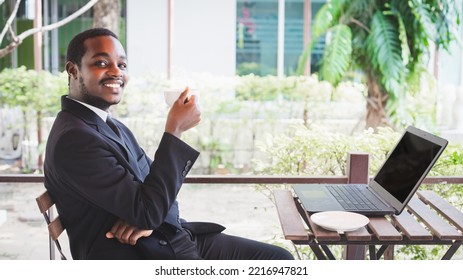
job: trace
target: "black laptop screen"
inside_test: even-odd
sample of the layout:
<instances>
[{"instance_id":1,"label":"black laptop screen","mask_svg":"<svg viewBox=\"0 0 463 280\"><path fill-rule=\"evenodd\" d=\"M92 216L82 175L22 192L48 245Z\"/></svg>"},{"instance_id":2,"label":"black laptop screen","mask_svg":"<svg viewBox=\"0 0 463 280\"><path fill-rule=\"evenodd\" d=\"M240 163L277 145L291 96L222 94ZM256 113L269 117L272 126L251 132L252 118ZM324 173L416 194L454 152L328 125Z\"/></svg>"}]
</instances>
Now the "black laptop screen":
<instances>
[{"instance_id":1,"label":"black laptop screen","mask_svg":"<svg viewBox=\"0 0 463 280\"><path fill-rule=\"evenodd\" d=\"M401 202L404 202L417 183L435 158L441 148L442 147L427 140L410 133L406 132L381 169L375 177L375 181L388 191L392 195Z\"/></svg>"}]
</instances>

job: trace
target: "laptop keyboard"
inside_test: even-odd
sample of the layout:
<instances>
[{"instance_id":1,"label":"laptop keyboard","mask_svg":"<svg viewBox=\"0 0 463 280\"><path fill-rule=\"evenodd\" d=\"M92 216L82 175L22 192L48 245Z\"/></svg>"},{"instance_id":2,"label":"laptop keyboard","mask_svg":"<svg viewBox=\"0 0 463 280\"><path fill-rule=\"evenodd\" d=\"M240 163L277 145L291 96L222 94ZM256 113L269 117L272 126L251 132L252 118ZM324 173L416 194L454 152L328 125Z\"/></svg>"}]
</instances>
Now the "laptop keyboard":
<instances>
[{"instance_id":1,"label":"laptop keyboard","mask_svg":"<svg viewBox=\"0 0 463 280\"><path fill-rule=\"evenodd\" d=\"M344 186L346 185L329 185L327 187L330 192L346 210L378 210L380 209L374 205L383 205L383 203L374 195L365 189L364 186L356 185Z\"/></svg>"}]
</instances>

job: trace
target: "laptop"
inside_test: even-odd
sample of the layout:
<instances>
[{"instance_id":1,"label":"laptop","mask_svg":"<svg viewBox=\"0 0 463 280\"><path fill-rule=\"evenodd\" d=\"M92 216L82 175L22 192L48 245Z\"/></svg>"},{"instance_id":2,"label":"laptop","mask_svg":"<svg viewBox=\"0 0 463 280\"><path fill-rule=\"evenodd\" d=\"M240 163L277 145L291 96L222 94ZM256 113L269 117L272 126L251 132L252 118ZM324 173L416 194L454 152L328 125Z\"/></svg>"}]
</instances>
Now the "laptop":
<instances>
[{"instance_id":1,"label":"laptop","mask_svg":"<svg viewBox=\"0 0 463 280\"><path fill-rule=\"evenodd\" d=\"M307 212L312 213L327 211L348 211L370 216L380 216L392 214L400 214L415 193L426 176L448 144L447 140L409 125L396 145L372 180L367 184L308 184L292 185L293 189Z\"/></svg>"}]
</instances>

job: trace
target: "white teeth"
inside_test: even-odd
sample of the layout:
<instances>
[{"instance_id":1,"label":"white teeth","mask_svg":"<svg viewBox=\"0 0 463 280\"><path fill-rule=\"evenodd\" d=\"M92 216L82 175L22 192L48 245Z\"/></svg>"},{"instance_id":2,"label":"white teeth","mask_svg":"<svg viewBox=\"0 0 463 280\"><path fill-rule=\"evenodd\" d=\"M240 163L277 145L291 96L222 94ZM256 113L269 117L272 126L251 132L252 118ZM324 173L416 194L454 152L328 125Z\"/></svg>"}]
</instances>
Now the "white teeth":
<instances>
[{"instance_id":1,"label":"white teeth","mask_svg":"<svg viewBox=\"0 0 463 280\"><path fill-rule=\"evenodd\" d=\"M119 88L122 86L119 84L104 84L104 86L112 88Z\"/></svg>"}]
</instances>

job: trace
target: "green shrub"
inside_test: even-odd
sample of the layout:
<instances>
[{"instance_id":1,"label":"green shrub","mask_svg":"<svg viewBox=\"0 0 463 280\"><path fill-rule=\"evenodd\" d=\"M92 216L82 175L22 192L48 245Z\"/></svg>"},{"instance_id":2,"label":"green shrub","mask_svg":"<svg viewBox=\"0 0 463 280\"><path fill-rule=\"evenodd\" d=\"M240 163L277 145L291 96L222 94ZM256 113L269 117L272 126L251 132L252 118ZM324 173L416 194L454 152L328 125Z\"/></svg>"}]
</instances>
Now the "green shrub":
<instances>
[{"instance_id":1,"label":"green shrub","mask_svg":"<svg viewBox=\"0 0 463 280\"><path fill-rule=\"evenodd\" d=\"M255 161L255 171L260 174L305 175L311 176L326 175L346 175L346 157L348 152L365 152L370 154L370 172L375 172L386 157L388 152L396 142L400 134L394 131L390 128L379 128L376 133L371 130L367 130L362 133L353 135L349 135L341 133L330 132L323 128L313 125L308 128L299 124L299 126L294 126L294 133L291 135L268 135L265 142L259 143L258 147L267 155L267 161Z\"/></svg>"},{"instance_id":2,"label":"green shrub","mask_svg":"<svg viewBox=\"0 0 463 280\"><path fill-rule=\"evenodd\" d=\"M67 79L62 75L57 76L45 71L38 72L34 70L29 70L22 66L15 69L7 68L0 72L0 101L2 105L6 105L12 107L19 107L24 111L34 111L49 115L55 114L59 110L60 106L59 96L67 93Z\"/></svg>"},{"instance_id":3,"label":"green shrub","mask_svg":"<svg viewBox=\"0 0 463 280\"><path fill-rule=\"evenodd\" d=\"M67 75L63 74L59 75L54 75L46 71L41 71L29 70L22 66L15 69L5 69L0 72L0 103L2 107L16 107L20 108L23 114L24 122L24 138L30 141L32 135L28 135L29 128L35 120L37 129L38 154L40 159L44 149L42 139L38 139L42 134L42 126L43 118L47 116L54 116L60 110L60 96L68 92L67 85ZM34 164L23 162L23 168L27 170L34 168Z\"/></svg>"},{"instance_id":4,"label":"green shrub","mask_svg":"<svg viewBox=\"0 0 463 280\"><path fill-rule=\"evenodd\" d=\"M274 101L280 99L295 101L301 101L307 98L311 99L313 101L329 101L332 97L334 90L332 86L327 82L319 81L315 74L309 77L301 76L294 76L279 78L275 76L267 76L261 77L250 74L250 75L238 77L236 88L236 98L239 100L262 101Z\"/></svg>"}]
</instances>

